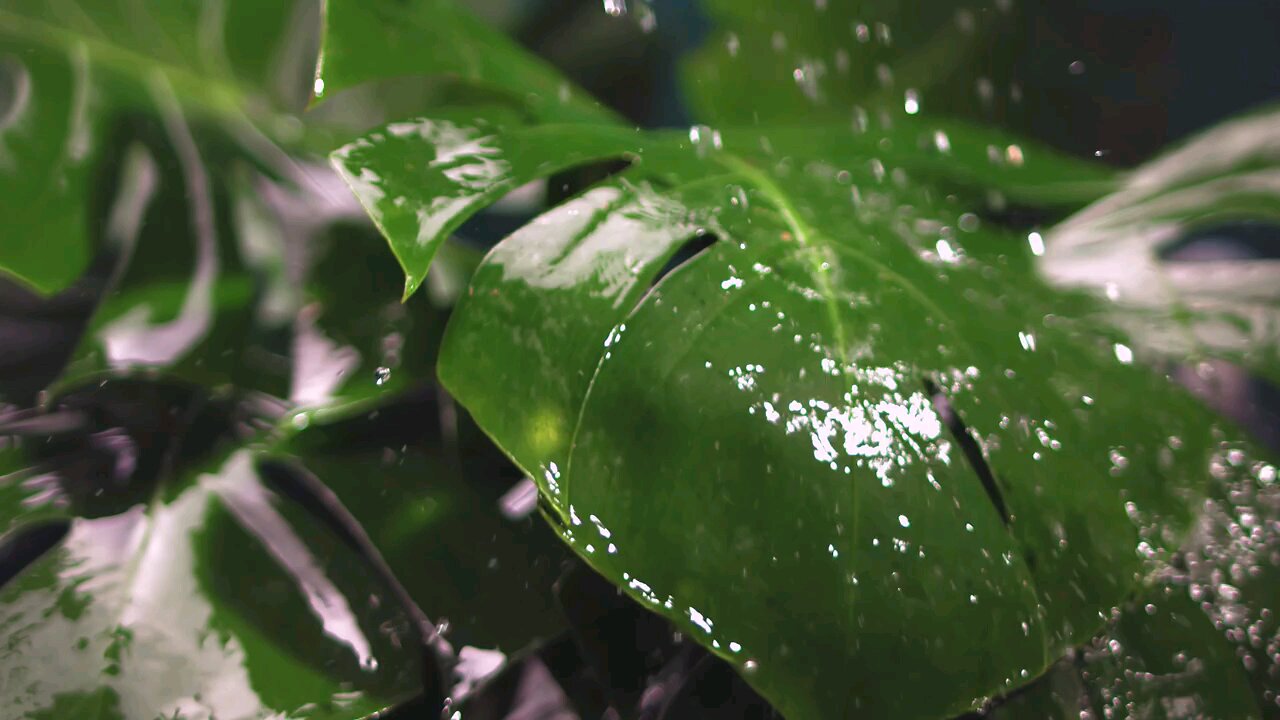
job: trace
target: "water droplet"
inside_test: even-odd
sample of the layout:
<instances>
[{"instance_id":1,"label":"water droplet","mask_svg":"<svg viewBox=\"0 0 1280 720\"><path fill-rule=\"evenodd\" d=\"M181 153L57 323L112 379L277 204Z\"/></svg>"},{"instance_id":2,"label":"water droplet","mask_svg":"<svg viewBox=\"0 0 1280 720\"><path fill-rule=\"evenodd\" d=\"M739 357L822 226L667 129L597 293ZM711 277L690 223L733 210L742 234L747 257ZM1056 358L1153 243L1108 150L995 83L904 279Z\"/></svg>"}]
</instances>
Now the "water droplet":
<instances>
[{"instance_id":1,"label":"water droplet","mask_svg":"<svg viewBox=\"0 0 1280 720\"><path fill-rule=\"evenodd\" d=\"M641 31L646 34L652 33L657 27L657 15L646 2L642 2L637 10L636 15Z\"/></svg>"},{"instance_id":2,"label":"water droplet","mask_svg":"<svg viewBox=\"0 0 1280 720\"><path fill-rule=\"evenodd\" d=\"M1028 236L1028 243L1032 253L1036 256L1043 256L1045 252L1045 246L1043 236L1038 232L1031 232Z\"/></svg>"},{"instance_id":3,"label":"water droplet","mask_svg":"<svg viewBox=\"0 0 1280 720\"><path fill-rule=\"evenodd\" d=\"M743 662L743 671L747 673L753 673L758 670L759 665L757 661L750 659Z\"/></svg>"},{"instance_id":4,"label":"water droplet","mask_svg":"<svg viewBox=\"0 0 1280 720\"><path fill-rule=\"evenodd\" d=\"M1079 60L1075 60L1069 64L1068 71L1073 75L1082 75L1085 71L1085 64Z\"/></svg>"},{"instance_id":5,"label":"water droplet","mask_svg":"<svg viewBox=\"0 0 1280 720\"><path fill-rule=\"evenodd\" d=\"M726 49L731 57L736 57L740 48L740 41L738 37L735 33L729 33L726 39Z\"/></svg>"},{"instance_id":6,"label":"water droplet","mask_svg":"<svg viewBox=\"0 0 1280 720\"><path fill-rule=\"evenodd\" d=\"M723 148L723 141L720 132L705 125L692 125L689 131L689 140L696 147L699 157L704 157L709 150L719 150Z\"/></svg>"},{"instance_id":7,"label":"water droplet","mask_svg":"<svg viewBox=\"0 0 1280 720\"><path fill-rule=\"evenodd\" d=\"M919 93L913 89L907 89L904 95L904 109L907 114L914 115L920 111L920 104Z\"/></svg>"},{"instance_id":8,"label":"water droplet","mask_svg":"<svg viewBox=\"0 0 1280 720\"><path fill-rule=\"evenodd\" d=\"M386 367L378 367L375 371L375 384L381 386L390 380L391 370Z\"/></svg>"},{"instance_id":9,"label":"water droplet","mask_svg":"<svg viewBox=\"0 0 1280 720\"><path fill-rule=\"evenodd\" d=\"M313 92L316 97L324 96L325 88L325 82L323 78L315 77L313 85Z\"/></svg>"},{"instance_id":10,"label":"water droplet","mask_svg":"<svg viewBox=\"0 0 1280 720\"><path fill-rule=\"evenodd\" d=\"M909 518L907 516L899 514L898 519L899 523L902 528L906 528L910 526Z\"/></svg>"},{"instance_id":11,"label":"water droplet","mask_svg":"<svg viewBox=\"0 0 1280 720\"><path fill-rule=\"evenodd\" d=\"M625 0L603 0L604 11L609 15L613 17L618 17L626 14L627 8Z\"/></svg>"}]
</instances>

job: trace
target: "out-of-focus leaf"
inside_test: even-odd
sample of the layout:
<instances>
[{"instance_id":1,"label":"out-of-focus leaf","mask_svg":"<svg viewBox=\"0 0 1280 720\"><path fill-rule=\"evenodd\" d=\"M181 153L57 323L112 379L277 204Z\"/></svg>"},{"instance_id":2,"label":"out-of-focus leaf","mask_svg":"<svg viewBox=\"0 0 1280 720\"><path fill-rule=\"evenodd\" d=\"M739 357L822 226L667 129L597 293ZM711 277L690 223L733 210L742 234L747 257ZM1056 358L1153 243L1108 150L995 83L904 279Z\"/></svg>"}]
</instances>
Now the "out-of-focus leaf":
<instances>
[{"instance_id":1,"label":"out-of-focus leaf","mask_svg":"<svg viewBox=\"0 0 1280 720\"><path fill-rule=\"evenodd\" d=\"M89 376L157 371L211 387L229 386L266 393L280 401L280 412L349 413L428 378L443 325L442 314L423 298L410 306L399 305L400 272L337 175L327 168L290 162L285 179L273 180L215 142L217 133L206 133L200 145L178 115L161 130L142 122L119 163L119 195L133 214L122 223L131 229L116 252L107 256L110 277L101 279L107 288L58 385L74 385Z\"/></svg>"},{"instance_id":2,"label":"out-of-focus leaf","mask_svg":"<svg viewBox=\"0 0 1280 720\"><path fill-rule=\"evenodd\" d=\"M812 119L847 121L868 113L914 114L927 107L933 87L959 86L968 92L982 66L972 57L991 48L993 35L1013 18L1011 2L933 2L926 10L906 3L877 0L852 0L848 2L790 2L783 0L743 3L732 0L705 0L703 4L716 22L716 30L684 65L684 86L699 119L713 124L774 124Z\"/></svg>"},{"instance_id":3,"label":"out-of-focus leaf","mask_svg":"<svg viewBox=\"0 0 1280 720\"><path fill-rule=\"evenodd\" d=\"M512 41L462 8L453 0L330 0L326 5L323 42L315 89L318 97L371 81L408 76L443 76L458 83L462 92L473 89L499 96L535 120L546 122L616 123L616 116L577 88L544 61L523 51Z\"/></svg>"},{"instance_id":4,"label":"out-of-focus leaf","mask_svg":"<svg viewBox=\"0 0 1280 720\"><path fill-rule=\"evenodd\" d=\"M447 331L439 375L484 428L539 484L552 523L592 567L739 668L749 682L790 717L953 715L1027 682L1100 627L1099 614L1122 601L1147 569L1135 546L1176 546L1213 450L1211 417L1167 382L1132 364L1126 339L1078 319L1094 308L1087 298L1054 294L1034 280L1027 240L984 225L948 189L984 181L946 163L860 163L857 140L841 155L819 140L812 156L794 135L694 129L688 136L585 126L512 129L429 120L391 125L335 153L335 161L401 257L412 289L440 239L472 213L518 185L575 163L626 157L631 168L529 223L486 256ZM706 250L658 277L683 245L700 237ZM1134 512L1159 529L1139 533Z\"/></svg>"},{"instance_id":5,"label":"out-of-focus leaf","mask_svg":"<svg viewBox=\"0 0 1280 720\"><path fill-rule=\"evenodd\" d=\"M565 550L545 525L531 517L504 517L500 500L514 479L485 468L468 468L455 453L469 451L445 440L451 430L441 433L441 424L450 421L451 403L440 408L434 392L411 394L407 400L380 407L372 416L310 426L307 431L277 451L303 465L341 498L342 503L365 528L389 566L421 609L441 626L455 649L513 654L560 631L563 623L549 593Z\"/></svg>"},{"instance_id":6,"label":"out-of-focus leaf","mask_svg":"<svg viewBox=\"0 0 1280 720\"><path fill-rule=\"evenodd\" d=\"M53 401L50 412L32 416L24 426L10 420L3 431L26 436L18 449L28 466L7 474L7 484L25 489L26 498L11 497L3 510L10 518L6 544L23 528L59 515L71 521L65 538L0 589L0 623L5 629L4 666L23 681L4 685L4 706L25 717L75 711L76 717L214 716L232 718L358 718L419 691L421 652L396 605L373 602L381 582L346 545L313 541L254 472L254 451L242 444L253 435L231 404L179 386L114 380ZM273 617L270 624L246 622L246 617ZM251 595L253 615L245 614L242 603Z\"/></svg>"},{"instance_id":7,"label":"out-of-focus leaf","mask_svg":"<svg viewBox=\"0 0 1280 720\"><path fill-rule=\"evenodd\" d=\"M1140 351L1156 357L1216 356L1236 360L1274 380L1280 373L1280 111L1270 109L1230 121L1208 131L1130 173L1119 189L1056 226L1045 236L1036 268L1050 283L1071 288L1087 288L1111 300L1104 306L1106 319L1122 326L1133 335Z\"/></svg>"},{"instance_id":8,"label":"out-of-focus leaf","mask_svg":"<svg viewBox=\"0 0 1280 720\"><path fill-rule=\"evenodd\" d=\"M97 212L105 213L91 194L95 183L103 181L98 165L103 154L112 154L110 124L112 118L175 96L195 115L241 121L251 98L261 103L268 96L266 70L289 25L291 1L212 3L48 3L38 0L19 0L0 9L0 211L6 218L0 250L0 268L45 294L65 288L84 270L99 244L111 244L119 227L98 221ZM224 21L242 16L247 5L254 6L254 39L236 32L224 38Z\"/></svg>"}]
</instances>

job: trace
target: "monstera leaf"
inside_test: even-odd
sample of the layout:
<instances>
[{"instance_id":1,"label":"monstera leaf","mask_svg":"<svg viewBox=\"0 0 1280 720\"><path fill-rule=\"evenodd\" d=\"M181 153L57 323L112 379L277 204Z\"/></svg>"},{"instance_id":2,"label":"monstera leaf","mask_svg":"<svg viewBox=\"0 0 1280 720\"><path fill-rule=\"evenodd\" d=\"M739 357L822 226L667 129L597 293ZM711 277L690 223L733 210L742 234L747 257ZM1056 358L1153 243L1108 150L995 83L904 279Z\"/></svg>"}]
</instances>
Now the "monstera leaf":
<instances>
[{"instance_id":1,"label":"monstera leaf","mask_svg":"<svg viewBox=\"0 0 1280 720\"><path fill-rule=\"evenodd\" d=\"M961 201L976 194L969 164L934 162L936 127L923 124L892 140L846 129L641 133L604 127L502 127L453 119L395 123L336 152L333 159L415 279L443 234L506 191L572 164L622 158L629 168L529 223L497 247L479 267L446 333L439 376L485 429L539 484L548 518L591 566L733 664L789 718L849 715L940 717L965 711L1040 674L1069 647L1090 637L1148 569L1145 559L1177 545L1218 440L1213 419L1165 380L1134 364L1129 340L1084 319L1097 309L1088 297L1051 293L1034 278L1027 237L978 218ZM1024 162L989 179L1009 189L1031 184L1037 173L1088 182L1097 176L1035 148L1021 147ZM952 127L950 149L968 139Z\"/></svg>"},{"instance_id":2,"label":"monstera leaf","mask_svg":"<svg viewBox=\"0 0 1280 720\"><path fill-rule=\"evenodd\" d=\"M23 682L5 684L4 705L20 715L113 718L153 716L300 717L341 718L363 715L416 690L422 667L416 644L403 645L391 634L414 634L399 608L369 602L369 587L387 592L352 550L339 544L308 542L306 518L292 517L255 471L255 451L237 445L254 419L227 399L216 399L189 385L107 380L52 400L48 412L4 416L0 433L21 437L13 471L7 474L5 545L8 554L21 547L29 563L0 590L0 616L6 631L3 666ZM237 606L246 581L254 582L257 617L273 617L274 625L247 622Z\"/></svg>"},{"instance_id":3,"label":"monstera leaf","mask_svg":"<svg viewBox=\"0 0 1280 720\"><path fill-rule=\"evenodd\" d=\"M335 0L326 3L323 42L316 77L316 94L321 97L373 81L409 76L431 76L439 82L431 94L437 99L436 105L461 102L477 98L498 99L540 121L555 122L614 123L617 119L614 113L574 86L547 63L522 51L514 42L462 8L453 0L412 0L408 3L391 0Z\"/></svg>"},{"instance_id":4,"label":"monstera leaf","mask_svg":"<svg viewBox=\"0 0 1280 720\"><path fill-rule=\"evenodd\" d=\"M304 431L290 418L273 427L258 405L238 396L211 397L198 387L173 382L105 379L52 399L46 411L0 414L0 435L5 436L0 532L4 545L0 616L7 638L0 661L19 682L5 684L4 705L25 717L185 717L354 719L424 692L462 696L510 653L559 631L561 621L544 589L554 580L555 539L544 527L506 521L499 512L500 483L474 481L461 473L440 427L420 420L439 409L434 393L411 395L374 413L338 422L312 421ZM437 634L425 611L449 624L457 651ZM367 483L373 475L384 481L375 492Z\"/></svg>"},{"instance_id":5,"label":"monstera leaf","mask_svg":"<svg viewBox=\"0 0 1280 720\"><path fill-rule=\"evenodd\" d=\"M1280 232L1280 112L1273 108L1226 122L1131 173L1119 190L1070 217L1045 236L1037 266L1047 281L1061 286L1087 288L1110 300L1104 306L1108 319L1127 328L1144 351L1155 357L1215 356L1236 360L1272 379L1280 378L1280 264L1275 242Z\"/></svg>"},{"instance_id":6,"label":"monstera leaf","mask_svg":"<svg viewBox=\"0 0 1280 720\"><path fill-rule=\"evenodd\" d=\"M21 0L0 10L0 153L0 209L6 217L5 241L0 248L0 268L44 294L63 289L85 269L98 247L115 247L126 240L127 227L98 220L98 212L106 214L94 190L97 183L106 182L104 164L118 151L115 125L121 117L141 111L171 122L180 113L244 125L251 106L259 107L258 116L272 117L261 108L281 107L291 102L289 75L276 61L279 48L293 42L306 23L294 23L294 2L285 0L264 3L232 2L207 7L186 3L50 3ZM123 198L113 212L124 218L130 213L129 202L146 202L144 197ZM228 26L237 32L222 35Z\"/></svg>"}]
</instances>

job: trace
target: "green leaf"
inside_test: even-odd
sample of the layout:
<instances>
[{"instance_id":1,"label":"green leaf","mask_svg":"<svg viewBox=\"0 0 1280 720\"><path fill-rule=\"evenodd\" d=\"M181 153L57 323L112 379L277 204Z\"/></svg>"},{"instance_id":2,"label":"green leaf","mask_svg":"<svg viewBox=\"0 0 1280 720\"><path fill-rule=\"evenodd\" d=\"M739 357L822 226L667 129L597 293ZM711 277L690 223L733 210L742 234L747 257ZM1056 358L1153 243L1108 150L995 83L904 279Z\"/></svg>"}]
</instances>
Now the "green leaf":
<instances>
[{"instance_id":1,"label":"green leaf","mask_svg":"<svg viewBox=\"0 0 1280 720\"><path fill-rule=\"evenodd\" d=\"M643 162L647 153L668 155L678 136L664 133L665 143L646 144L630 131L619 128L543 125L503 130L503 124L484 120L467 123L442 118L393 123L333 152L332 161L387 239L406 273L405 298L413 294L422 283L439 245L470 216L520 185L580 164L614 158ZM844 128L788 128L732 134L743 144L753 147L768 146L784 157L793 153L860 170L862 175L883 176L888 166L937 175L998 191L1015 200L1047 202L1095 198L1112 186L1108 173L1094 166L1061 158L1037 147L1019 148L1019 164L992 164L985 149L997 141L1005 148L1006 136L957 123L918 123L907 120L883 132L854 131ZM707 147L723 141L719 132L703 127L689 131ZM948 138L945 152L938 149L938 136ZM677 163L688 163L687 154Z\"/></svg>"},{"instance_id":2,"label":"green leaf","mask_svg":"<svg viewBox=\"0 0 1280 720\"><path fill-rule=\"evenodd\" d=\"M1280 113L1274 107L1229 121L1204 133L1133 171L1116 191L1055 226L1044 238L1043 254L1036 266L1048 282L1065 287L1089 289L1111 301L1102 305L1105 319L1128 329L1143 352L1160 359L1203 355L1233 359L1272 379L1280 378L1280 263L1274 251L1280 223Z\"/></svg>"},{"instance_id":3,"label":"green leaf","mask_svg":"<svg viewBox=\"0 0 1280 720\"><path fill-rule=\"evenodd\" d=\"M344 506L361 522L390 567L423 611L441 625L448 625L447 639L460 650L466 646L511 654L563 630L563 621L549 592L567 552L543 523L502 516L501 500L511 481L489 464L473 466L454 457L483 457L478 430L463 418L458 421L458 444L422 438L422 426L434 424L422 414L438 411L444 419L454 409L446 398L444 407L410 394L406 400L380 407L372 418L363 417L314 426L276 451L301 463L338 496Z\"/></svg>"},{"instance_id":4,"label":"green leaf","mask_svg":"<svg viewBox=\"0 0 1280 720\"><path fill-rule=\"evenodd\" d=\"M331 0L326 3L323 42L315 89L319 97L372 81L407 76L443 76L464 86L495 94L540 122L616 123L617 116L568 81L544 61L536 58L451 0L414 0L405 3L392 0Z\"/></svg>"},{"instance_id":5,"label":"green leaf","mask_svg":"<svg viewBox=\"0 0 1280 720\"><path fill-rule=\"evenodd\" d=\"M992 37L1014 19L1008 3L933 2L925 13L908 4L883 0L801 3L779 0L745 3L729 0L703 0L715 23L715 32L685 61L682 80L697 118L716 125L773 124L810 120L847 121L851 115L891 111L896 115L936 110L940 95L960 95L947 98L950 111L975 104L974 82L992 63L982 56L995 52Z\"/></svg>"},{"instance_id":6,"label":"green leaf","mask_svg":"<svg viewBox=\"0 0 1280 720\"><path fill-rule=\"evenodd\" d=\"M509 189L574 163L626 157L630 169L541 216L500 244L481 264L446 333L439 376L493 438L539 483L553 524L591 566L741 669L748 681L789 717L955 715L1028 681L1101 626L1101 614L1124 599L1148 568L1135 546L1176 544L1214 448L1209 414L1166 381L1133 364L1127 339L1080 320L1097 308L1087 297L1053 294L1035 280L1025 238L981 221L949 189L984 180L944 162L867 163L853 134L844 153L837 138L816 133L810 151L792 134L767 130L644 134L604 127L501 128L427 120L379 131L334 154L335 162L370 210L415 283L440 236ZM648 287L688 240L708 235L717 241ZM1140 537L1135 512L1164 533Z\"/></svg>"},{"instance_id":7,"label":"green leaf","mask_svg":"<svg viewBox=\"0 0 1280 720\"><path fill-rule=\"evenodd\" d=\"M424 381L429 376L444 321L443 313L423 298L406 307L397 302L402 275L359 207L333 171L299 162L287 167L290 176L275 181L248 164L242 155L218 144L218 133L205 133L198 144L178 118L176 133L160 132L144 123L130 138L118 163L116 206L131 208L128 214L116 213L114 223L127 228L116 252L107 254L98 280L107 287L55 388L75 385L91 377L162 371L168 376L215 387L231 386L270 394L302 424L321 414L345 416ZM185 142L187 152L174 152L172 145ZM359 275L349 272L354 264L364 269Z\"/></svg>"},{"instance_id":8,"label":"green leaf","mask_svg":"<svg viewBox=\"0 0 1280 720\"><path fill-rule=\"evenodd\" d=\"M176 96L195 114L241 120L251 97L269 97L270 59L287 31L291 2L195 4L191 3L55 3L21 0L0 10L0 86L6 106L0 107L0 210L6 218L6 238L0 251L0 268L43 293L64 289L85 269L98 241L99 226L88 218L95 209L92 194L101 155L112 153L111 123L121 114ZM223 21L241 17L249 4L256 8L254 37L236 32L222 36Z\"/></svg>"},{"instance_id":9,"label":"green leaf","mask_svg":"<svg viewBox=\"0 0 1280 720\"><path fill-rule=\"evenodd\" d=\"M1072 657L1065 658L1031 686L999 704L988 716L996 720L1036 719L1078 720L1082 713L1101 716L1119 700L1129 715L1154 718L1203 717L1264 718L1246 673L1231 644L1181 587L1163 587L1148 593L1144 600L1119 610L1107 629Z\"/></svg>"},{"instance_id":10,"label":"green leaf","mask_svg":"<svg viewBox=\"0 0 1280 720\"><path fill-rule=\"evenodd\" d=\"M254 471L255 452L235 428L244 419L234 405L179 386L115 380L54 400L49 414L34 416L69 424L46 440L33 428L31 445L22 447L27 465L7 478L27 491L20 503L5 503L12 534L60 514L69 524L65 537L0 589L0 623L5 629L4 664L24 682L5 684L3 704L26 717L78 708L77 717L189 716L359 718L418 691L416 645L395 605L369 601L382 582L353 550L337 542L314 542ZM245 618L270 618L272 622L254 624ZM242 611L249 597L253 615Z\"/></svg>"}]
</instances>

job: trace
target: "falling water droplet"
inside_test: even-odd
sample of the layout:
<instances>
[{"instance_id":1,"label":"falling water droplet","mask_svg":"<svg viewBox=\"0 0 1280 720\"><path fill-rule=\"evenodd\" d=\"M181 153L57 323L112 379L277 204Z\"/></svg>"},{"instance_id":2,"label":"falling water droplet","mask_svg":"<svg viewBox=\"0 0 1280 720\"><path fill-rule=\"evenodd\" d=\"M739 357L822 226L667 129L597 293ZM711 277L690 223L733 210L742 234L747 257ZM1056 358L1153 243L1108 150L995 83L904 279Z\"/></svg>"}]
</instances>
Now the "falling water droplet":
<instances>
[{"instance_id":1,"label":"falling water droplet","mask_svg":"<svg viewBox=\"0 0 1280 720\"><path fill-rule=\"evenodd\" d=\"M909 89L905 91L904 100L904 109L907 114L914 115L918 113L920 109L919 93L913 89Z\"/></svg>"},{"instance_id":2,"label":"falling water droplet","mask_svg":"<svg viewBox=\"0 0 1280 720\"><path fill-rule=\"evenodd\" d=\"M644 34L651 34L657 27L657 15L647 3L642 2L638 7L636 17L641 30Z\"/></svg>"},{"instance_id":3,"label":"falling water droplet","mask_svg":"<svg viewBox=\"0 0 1280 720\"><path fill-rule=\"evenodd\" d=\"M738 36L732 32L727 35L726 42L726 49L731 57L736 57L740 47L740 42Z\"/></svg>"},{"instance_id":4,"label":"falling water droplet","mask_svg":"<svg viewBox=\"0 0 1280 720\"><path fill-rule=\"evenodd\" d=\"M1037 256L1043 256L1045 252L1045 246L1043 236L1038 232L1031 232L1028 236L1028 244L1033 254Z\"/></svg>"},{"instance_id":5,"label":"falling water droplet","mask_svg":"<svg viewBox=\"0 0 1280 720\"><path fill-rule=\"evenodd\" d=\"M696 149L699 157L705 157L710 150L719 150L723 148L723 140L720 132L705 125L695 125L690 127L689 134L689 139Z\"/></svg>"}]
</instances>

